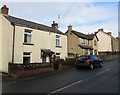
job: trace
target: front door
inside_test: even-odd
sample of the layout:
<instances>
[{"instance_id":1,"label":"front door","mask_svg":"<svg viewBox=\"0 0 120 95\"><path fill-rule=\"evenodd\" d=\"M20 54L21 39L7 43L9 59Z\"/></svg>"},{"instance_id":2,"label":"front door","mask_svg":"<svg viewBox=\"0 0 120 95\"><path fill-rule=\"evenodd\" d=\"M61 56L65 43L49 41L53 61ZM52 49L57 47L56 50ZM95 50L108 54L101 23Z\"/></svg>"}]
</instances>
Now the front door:
<instances>
[{"instance_id":1,"label":"front door","mask_svg":"<svg viewBox=\"0 0 120 95\"><path fill-rule=\"evenodd\" d=\"M42 62L45 63L46 63L46 56L43 56L42 58Z\"/></svg>"}]
</instances>

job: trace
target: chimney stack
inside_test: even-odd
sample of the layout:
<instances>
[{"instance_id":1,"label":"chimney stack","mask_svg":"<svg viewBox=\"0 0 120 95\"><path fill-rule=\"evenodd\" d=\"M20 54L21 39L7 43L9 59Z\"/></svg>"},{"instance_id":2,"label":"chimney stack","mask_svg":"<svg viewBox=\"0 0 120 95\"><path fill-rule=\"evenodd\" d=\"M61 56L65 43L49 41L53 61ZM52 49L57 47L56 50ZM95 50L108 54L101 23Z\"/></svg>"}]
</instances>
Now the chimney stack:
<instances>
[{"instance_id":1,"label":"chimney stack","mask_svg":"<svg viewBox=\"0 0 120 95\"><path fill-rule=\"evenodd\" d=\"M107 34L111 36L113 34L111 32L107 32Z\"/></svg>"},{"instance_id":2,"label":"chimney stack","mask_svg":"<svg viewBox=\"0 0 120 95\"><path fill-rule=\"evenodd\" d=\"M68 31L72 31L72 25L69 25L68 27Z\"/></svg>"},{"instance_id":3,"label":"chimney stack","mask_svg":"<svg viewBox=\"0 0 120 95\"><path fill-rule=\"evenodd\" d=\"M6 5L2 5L4 6L1 8L1 14L6 15L8 15L9 9Z\"/></svg>"},{"instance_id":4,"label":"chimney stack","mask_svg":"<svg viewBox=\"0 0 120 95\"><path fill-rule=\"evenodd\" d=\"M52 25L51 23L52 28L53 28L57 30L58 30L58 24L57 22L56 24L54 20Z\"/></svg>"},{"instance_id":5,"label":"chimney stack","mask_svg":"<svg viewBox=\"0 0 120 95\"><path fill-rule=\"evenodd\" d=\"M99 29L97 30L99 31L103 31L103 28Z\"/></svg>"}]
</instances>

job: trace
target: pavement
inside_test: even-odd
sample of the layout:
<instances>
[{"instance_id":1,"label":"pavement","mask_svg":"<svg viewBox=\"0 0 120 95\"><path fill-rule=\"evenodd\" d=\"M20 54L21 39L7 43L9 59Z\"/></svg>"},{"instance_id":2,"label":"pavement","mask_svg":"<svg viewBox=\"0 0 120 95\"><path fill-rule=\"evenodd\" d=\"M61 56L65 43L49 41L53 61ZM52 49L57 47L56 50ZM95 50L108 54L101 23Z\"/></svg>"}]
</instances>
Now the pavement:
<instances>
[{"instance_id":1,"label":"pavement","mask_svg":"<svg viewBox=\"0 0 120 95\"><path fill-rule=\"evenodd\" d=\"M101 68L95 68L92 70L91 70L87 68L79 68L81 69L72 68L65 70L44 74L46 75L39 74L36 76L27 77L19 80L14 80L10 81L8 80L4 81L3 79L2 83L2 93L31 93L35 94L36 93L45 93L48 95L54 94L57 93L83 93L100 93L100 95L104 93L106 93L106 95L110 95L107 93L113 94L118 93L118 88L119 84L118 79L118 73L119 59L117 59L113 60L104 62L104 66Z\"/></svg>"}]
</instances>

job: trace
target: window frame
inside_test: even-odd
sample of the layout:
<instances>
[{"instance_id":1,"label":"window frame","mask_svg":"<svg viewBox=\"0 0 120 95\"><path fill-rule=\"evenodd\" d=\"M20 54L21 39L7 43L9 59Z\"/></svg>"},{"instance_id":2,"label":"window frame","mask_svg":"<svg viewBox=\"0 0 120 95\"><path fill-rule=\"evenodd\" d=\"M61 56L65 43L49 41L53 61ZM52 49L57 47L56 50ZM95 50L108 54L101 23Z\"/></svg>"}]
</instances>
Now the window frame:
<instances>
[{"instance_id":1,"label":"window frame","mask_svg":"<svg viewBox=\"0 0 120 95\"><path fill-rule=\"evenodd\" d=\"M60 47L61 49L61 38L60 40L61 36L60 35L56 35L56 47Z\"/></svg>"},{"instance_id":2,"label":"window frame","mask_svg":"<svg viewBox=\"0 0 120 95\"><path fill-rule=\"evenodd\" d=\"M27 63L31 63L31 56L31 52L23 52L23 64L26 64L24 61L25 56L27 59L29 56L30 59L29 60L30 62Z\"/></svg>"},{"instance_id":3,"label":"window frame","mask_svg":"<svg viewBox=\"0 0 120 95\"><path fill-rule=\"evenodd\" d=\"M85 44L85 39L82 39L81 37L81 44Z\"/></svg>"},{"instance_id":4,"label":"window frame","mask_svg":"<svg viewBox=\"0 0 120 95\"><path fill-rule=\"evenodd\" d=\"M61 57L61 53L56 53L56 59L60 59Z\"/></svg>"},{"instance_id":5,"label":"window frame","mask_svg":"<svg viewBox=\"0 0 120 95\"><path fill-rule=\"evenodd\" d=\"M94 40L94 46L97 46L97 42L98 41Z\"/></svg>"},{"instance_id":6,"label":"window frame","mask_svg":"<svg viewBox=\"0 0 120 95\"><path fill-rule=\"evenodd\" d=\"M32 31L33 30L25 29L24 32L24 43L29 44L31 44L32 34L31 35Z\"/></svg>"}]
</instances>

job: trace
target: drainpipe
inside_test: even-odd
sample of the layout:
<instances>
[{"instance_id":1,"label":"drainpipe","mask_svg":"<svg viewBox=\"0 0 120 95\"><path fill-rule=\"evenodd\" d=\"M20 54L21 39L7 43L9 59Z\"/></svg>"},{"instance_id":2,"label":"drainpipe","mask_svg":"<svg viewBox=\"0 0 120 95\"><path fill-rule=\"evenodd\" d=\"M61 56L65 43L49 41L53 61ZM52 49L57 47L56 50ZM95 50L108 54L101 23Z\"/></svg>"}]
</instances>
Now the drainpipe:
<instances>
[{"instance_id":1,"label":"drainpipe","mask_svg":"<svg viewBox=\"0 0 120 95\"><path fill-rule=\"evenodd\" d=\"M15 23L12 22L11 25L13 25L13 39L12 52L12 65L14 62L14 51L15 39Z\"/></svg>"}]
</instances>

